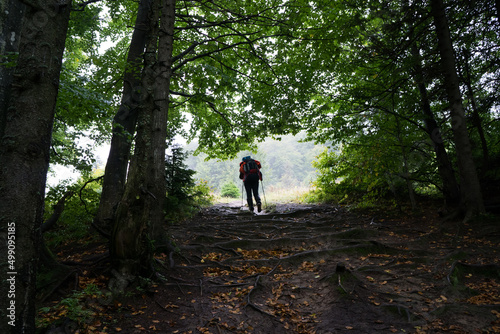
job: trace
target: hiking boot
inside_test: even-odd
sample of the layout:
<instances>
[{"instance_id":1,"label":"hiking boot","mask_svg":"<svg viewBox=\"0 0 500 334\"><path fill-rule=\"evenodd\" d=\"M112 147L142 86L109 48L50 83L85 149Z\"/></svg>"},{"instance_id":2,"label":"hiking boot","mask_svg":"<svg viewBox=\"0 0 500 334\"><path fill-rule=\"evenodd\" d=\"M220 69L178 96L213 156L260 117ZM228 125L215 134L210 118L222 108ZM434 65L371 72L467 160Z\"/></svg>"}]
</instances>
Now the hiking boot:
<instances>
[{"instance_id":1,"label":"hiking boot","mask_svg":"<svg viewBox=\"0 0 500 334\"><path fill-rule=\"evenodd\" d=\"M257 204L258 212L261 212L262 210L262 208L261 203L259 203Z\"/></svg>"},{"instance_id":2,"label":"hiking boot","mask_svg":"<svg viewBox=\"0 0 500 334\"><path fill-rule=\"evenodd\" d=\"M254 207L249 207L249 211L252 212L254 212Z\"/></svg>"}]
</instances>

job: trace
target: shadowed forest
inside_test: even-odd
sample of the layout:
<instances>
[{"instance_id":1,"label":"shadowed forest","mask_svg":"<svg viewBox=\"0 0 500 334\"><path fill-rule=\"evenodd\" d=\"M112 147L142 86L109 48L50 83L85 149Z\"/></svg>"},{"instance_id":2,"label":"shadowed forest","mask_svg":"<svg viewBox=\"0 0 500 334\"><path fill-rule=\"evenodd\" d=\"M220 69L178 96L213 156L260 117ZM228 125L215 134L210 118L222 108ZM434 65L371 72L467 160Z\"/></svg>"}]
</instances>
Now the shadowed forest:
<instances>
[{"instance_id":1,"label":"shadowed forest","mask_svg":"<svg viewBox=\"0 0 500 334\"><path fill-rule=\"evenodd\" d=\"M0 333L500 333L500 102L500 1L479 0L378 1L274 0L46 0L2 0L0 8ZM251 213L244 199L238 165L246 155L261 161L263 178L258 184L265 207ZM60 169L70 170L77 177L69 178ZM109 149L104 159L99 152L103 146Z\"/></svg>"}]
</instances>

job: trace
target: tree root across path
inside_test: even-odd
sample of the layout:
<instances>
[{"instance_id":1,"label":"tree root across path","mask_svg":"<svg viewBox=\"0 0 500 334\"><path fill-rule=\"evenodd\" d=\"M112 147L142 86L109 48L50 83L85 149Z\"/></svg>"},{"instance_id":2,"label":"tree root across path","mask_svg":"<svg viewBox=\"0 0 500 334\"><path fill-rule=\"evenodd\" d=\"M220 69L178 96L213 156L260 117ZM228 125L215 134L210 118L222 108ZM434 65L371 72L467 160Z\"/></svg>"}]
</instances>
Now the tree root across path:
<instances>
[{"instance_id":1,"label":"tree root across path","mask_svg":"<svg viewBox=\"0 0 500 334\"><path fill-rule=\"evenodd\" d=\"M174 268L167 267L168 254L157 254L158 271L166 278L166 282L158 282L141 297L127 300L127 311L114 314L117 325L109 325L110 332L131 333L155 332L170 333L415 333L447 332L451 333L496 332L500 323L500 291L498 234L491 233L492 239L475 233L473 226L465 226L468 233L457 242L455 235L439 228L437 216L430 212L414 217L378 217L376 222L371 216L352 213L335 206L287 205L287 212L281 212L278 204L276 212L253 216L234 207L219 207L205 210L191 220L171 226L169 232L179 252L174 255Z\"/></svg>"}]
</instances>

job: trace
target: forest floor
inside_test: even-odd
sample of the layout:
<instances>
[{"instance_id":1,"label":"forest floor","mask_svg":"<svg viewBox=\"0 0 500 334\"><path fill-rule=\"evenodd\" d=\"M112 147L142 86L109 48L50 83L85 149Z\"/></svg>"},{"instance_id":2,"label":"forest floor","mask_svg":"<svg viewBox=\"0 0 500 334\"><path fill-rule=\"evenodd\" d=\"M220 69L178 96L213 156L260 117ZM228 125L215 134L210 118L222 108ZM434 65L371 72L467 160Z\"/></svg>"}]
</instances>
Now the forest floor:
<instances>
[{"instance_id":1,"label":"forest floor","mask_svg":"<svg viewBox=\"0 0 500 334\"><path fill-rule=\"evenodd\" d=\"M157 256L158 272L164 279L148 280L126 296L110 298L101 291L88 294L81 300L79 312L92 311L74 327L78 333L370 333L500 333L500 223L494 217L465 224L449 221L443 222L432 206L418 214L406 215L395 212L353 212L341 207L330 205L279 204L270 212L265 211L254 215L240 207L241 202L214 205L187 221L170 226L169 233L180 251L174 255L175 266L170 269L167 253ZM78 283L80 288L90 283L105 286L108 273L91 265L79 270ZM52 301L40 318L55 319L61 301ZM69 248L58 255L69 258L76 249ZM58 327L52 326L48 333L65 333Z\"/></svg>"}]
</instances>

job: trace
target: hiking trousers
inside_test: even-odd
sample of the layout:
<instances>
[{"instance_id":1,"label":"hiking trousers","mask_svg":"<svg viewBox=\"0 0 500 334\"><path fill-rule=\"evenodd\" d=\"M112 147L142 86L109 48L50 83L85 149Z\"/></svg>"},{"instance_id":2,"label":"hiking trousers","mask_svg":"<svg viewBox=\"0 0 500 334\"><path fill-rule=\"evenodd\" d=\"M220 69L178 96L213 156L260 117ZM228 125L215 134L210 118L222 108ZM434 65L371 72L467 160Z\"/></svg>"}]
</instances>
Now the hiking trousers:
<instances>
[{"instance_id":1,"label":"hiking trousers","mask_svg":"<svg viewBox=\"0 0 500 334\"><path fill-rule=\"evenodd\" d=\"M248 180L244 181L244 184L247 196L247 202L250 210L253 211L254 205L253 206L252 192L254 197L257 205L261 205L261 199L260 199L258 190L259 188L259 179L255 180Z\"/></svg>"}]
</instances>

